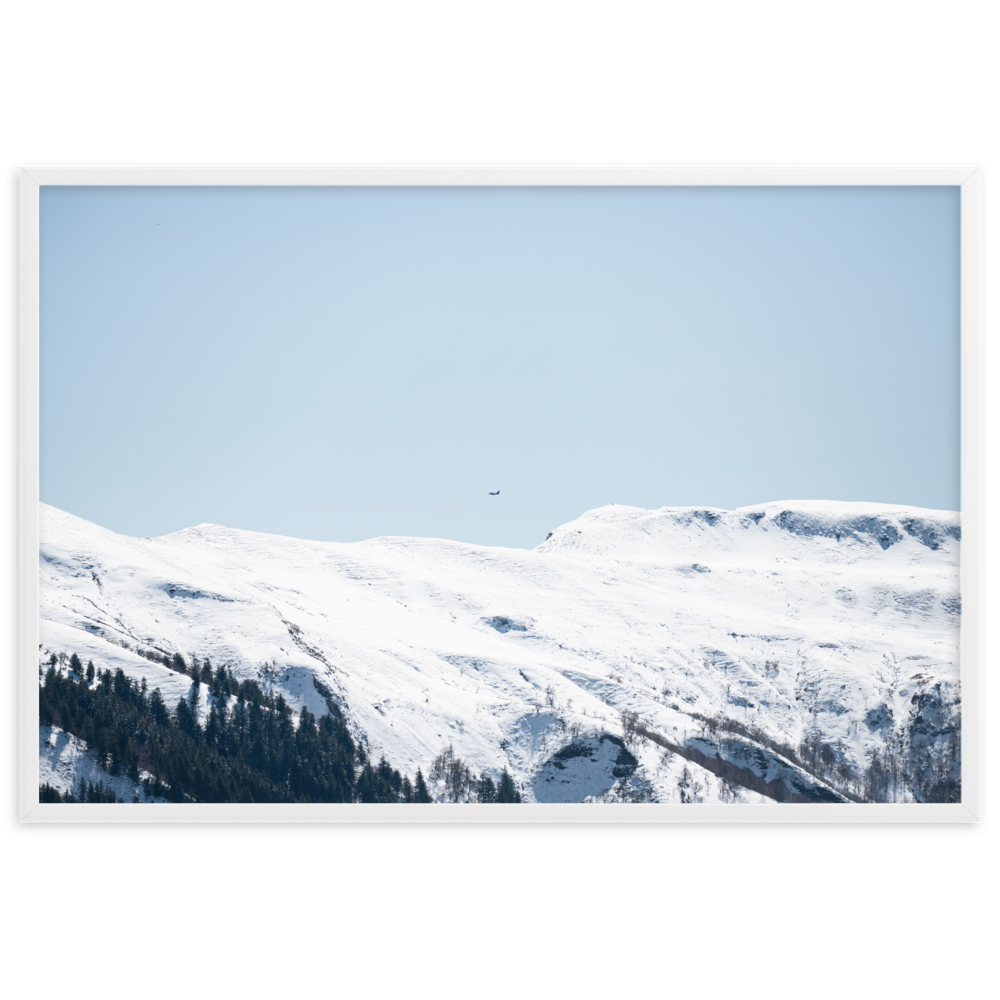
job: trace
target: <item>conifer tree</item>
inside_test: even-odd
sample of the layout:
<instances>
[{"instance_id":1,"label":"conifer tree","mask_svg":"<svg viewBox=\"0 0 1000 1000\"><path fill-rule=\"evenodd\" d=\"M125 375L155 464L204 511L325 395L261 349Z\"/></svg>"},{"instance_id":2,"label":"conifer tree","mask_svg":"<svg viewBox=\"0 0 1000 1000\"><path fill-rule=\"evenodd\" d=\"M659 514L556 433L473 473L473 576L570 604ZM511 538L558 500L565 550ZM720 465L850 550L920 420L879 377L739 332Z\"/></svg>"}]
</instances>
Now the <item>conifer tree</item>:
<instances>
[{"instance_id":1,"label":"conifer tree","mask_svg":"<svg viewBox=\"0 0 1000 1000\"><path fill-rule=\"evenodd\" d=\"M60 803L64 801L63 797L59 791L54 787L47 783L42 783L39 788L39 803Z\"/></svg>"},{"instance_id":2,"label":"conifer tree","mask_svg":"<svg viewBox=\"0 0 1000 1000\"><path fill-rule=\"evenodd\" d=\"M112 681L114 693L120 697L127 698L132 694L132 683L121 667L117 668Z\"/></svg>"},{"instance_id":3,"label":"conifer tree","mask_svg":"<svg viewBox=\"0 0 1000 1000\"><path fill-rule=\"evenodd\" d=\"M477 796L480 803L492 803L497 801L497 789L495 784L489 775L485 773L481 775L477 784Z\"/></svg>"},{"instance_id":4,"label":"conifer tree","mask_svg":"<svg viewBox=\"0 0 1000 1000\"><path fill-rule=\"evenodd\" d=\"M199 729L196 717L192 711L187 699L182 697L178 700L176 711L177 728L182 732L192 736L197 734Z\"/></svg>"},{"instance_id":5,"label":"conifer tree","mask_svg":"<svg viewBox=\"0 0 1000 1000\"><path fill-rule=\"evenodd\" d=\"M413 795L413 802L420 803L429 803L432 801L424 778L421 769L418 768L415 779Z\"/></svg>"},{"instance_id":6,"label":"conifer tree","mask_svg":"<svg viewBox=\"0 0 1000 1000\"><path fill-rule=\"evenodd\" d=\"M149 698L148 706L155 723L159 725L166 725L168 722L168 712L159 688L157 687L153 691Z\"/></svg>"},{"instance_id":7,"label":"conifer tree","mask_svg":"<svg viewBox=\"0 0 1000 1000\"><path fill-rule=\"evenodd\" d=\"M386 780L391 776L391 768L383 753L375 770L381 779Z\"/></svg>"},{"instance_id":8,"label":"conifer tree","mask_svg":"<svg viewBox=\"0 0 1000 1000\"><path fill-rule=\"evenodd\" d=\"M366 762L358 776L355 791L355 801L363 803L373 803L377 801L376 782L376 775L370 764Z\"/></svg>"},{"instance_id":9,"label":"conifer tree","mask_svg":"<svg viewBox=\"0 0 1000 1000\"><path fill-rule=\"evenodd\" d=\"M84 672L81 660L76 652L73 652L70 658L69 665L72 671L82 678Z\"/></svg>"},{"instance_id":10,"label":"conifer tree","mask_svg":"<svg viewBox=\"0 0 1000 1000\"><path fill-rule=\"evenodd\" d=\"M132 749L128 749L126 759L126 774L134 781L138 781L139 777L139 754Z\"/></svg>"},{"instance_id":11,"label":"conifer tree","mask_svg":"<svg viewBox=\"0 0 1000 1000\"><path fill-rule=\"evenodd\" d=\"M93 683L95 675L95 668L92 660L89 660L86 671L86 678L88 683L91 684Z\"/></svg>"},{"instance_id":12,"label":"conifer tree","mask_svg":"<svg viewBox=\"0 0 1000 1000\"><path fill-rule=\"evenodd\" d=\"M512 777L505 766L501 775L497 793L497 797L496 801L500 803L519 803L522 801L520 793L517 790Z\"/></svg>"},{"instance_id":13,"label":"conifer tree","mask_svg":"<svg viewBox=\"0 0 1000 1000\"><path fill-rule=\"evenodd\" d=\"M210 744L216 743L219 733L219 727L218 714L214 705L210 709L209 718L206 725L205 732L205 740Z\"/></svg>"}]
</instances>

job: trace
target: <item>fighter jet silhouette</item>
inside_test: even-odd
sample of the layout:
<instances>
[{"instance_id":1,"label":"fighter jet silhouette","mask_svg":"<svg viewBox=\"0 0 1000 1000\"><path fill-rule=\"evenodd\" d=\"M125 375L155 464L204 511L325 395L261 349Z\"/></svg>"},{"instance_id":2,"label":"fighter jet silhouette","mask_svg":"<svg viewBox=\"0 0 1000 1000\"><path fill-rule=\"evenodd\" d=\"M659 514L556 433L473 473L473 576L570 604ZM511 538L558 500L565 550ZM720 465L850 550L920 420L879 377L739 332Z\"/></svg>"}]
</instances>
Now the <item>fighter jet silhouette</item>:
<instances>
[{"instance_id":1,"label":"fighter jet silhouette","mask_svg":"<svg viewBox=\"0 0 1000 1000\"><path fill-rule=\"evenodd\" d=\"M495 492L488 493L488 495L494 496L495 495L499 495L500 491L498 490Z\"/></svg>"}]
</instances>

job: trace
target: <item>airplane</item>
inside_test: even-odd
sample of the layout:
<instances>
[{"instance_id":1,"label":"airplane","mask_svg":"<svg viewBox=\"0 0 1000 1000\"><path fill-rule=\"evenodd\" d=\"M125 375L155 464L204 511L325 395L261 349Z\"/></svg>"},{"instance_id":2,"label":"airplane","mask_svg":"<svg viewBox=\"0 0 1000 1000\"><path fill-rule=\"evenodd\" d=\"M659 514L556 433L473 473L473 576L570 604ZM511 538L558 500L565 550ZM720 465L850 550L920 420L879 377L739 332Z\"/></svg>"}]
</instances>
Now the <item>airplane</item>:
<instances>
[{"instance_id":1,"label":"airplane","mask_svg":"<svg viewBox=\"0 0 1000 1000\"><path fill-rule=\"evenodd\" d=\"M494 496L495 495L499 495L500 491L498 490L495 492L488 493L488 495Z\"/></svg>"}]
</instances>

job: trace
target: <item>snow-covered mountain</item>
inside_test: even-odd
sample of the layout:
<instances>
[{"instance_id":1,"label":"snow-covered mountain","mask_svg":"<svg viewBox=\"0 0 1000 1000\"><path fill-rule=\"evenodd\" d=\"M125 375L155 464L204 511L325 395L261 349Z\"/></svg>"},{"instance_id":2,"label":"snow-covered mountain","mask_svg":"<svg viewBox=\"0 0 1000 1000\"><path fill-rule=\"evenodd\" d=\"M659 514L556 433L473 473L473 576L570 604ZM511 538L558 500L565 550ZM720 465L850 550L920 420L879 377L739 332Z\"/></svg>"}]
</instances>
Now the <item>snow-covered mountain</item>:
<instances>
[{"instance_id":1,"label":"snow-covered mountain","mask_svg":"<svg viewBox=\"0 0 1000 1000\"><path fill-rule=\"evenodd\" d=\"M739 509L602 507L559 528L534 550L488 547L429 538L382 537L359 543L312 542L204 524L155 539L122 536L44 504L41 509L41 663L52 653L73 653L159 687L170 705L189 692L190 679L149 658L177 652L223 664L318 715L334 704L371 749L411 776L449 746L477 772L512 771L526 801L552 802L621 797L664 801L747 801L935 798L958 774L959 517L955 513L868 503L789 501Z\"/></svg>"}]
</instances>

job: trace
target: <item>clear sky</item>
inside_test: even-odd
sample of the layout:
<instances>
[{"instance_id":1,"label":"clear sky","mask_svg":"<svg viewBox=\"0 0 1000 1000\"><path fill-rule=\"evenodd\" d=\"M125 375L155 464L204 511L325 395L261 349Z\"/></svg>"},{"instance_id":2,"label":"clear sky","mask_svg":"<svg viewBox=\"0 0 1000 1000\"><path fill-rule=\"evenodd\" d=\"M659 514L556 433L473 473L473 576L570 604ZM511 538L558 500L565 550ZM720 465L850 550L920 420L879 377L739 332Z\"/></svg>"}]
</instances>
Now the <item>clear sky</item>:
<instances>
[{"instance_id":1,"label":"clear sky","mask_svg":"<svg viewBox=\"0 0 1000 1000\"><path fill-rule=\"evenodd\" d=\"M487 544L532 547L560 524L610 501L644 507L704 505L729 508L782 499L864 500L957 510L959 499L959 188L45 188L41 205L41 498L123 534L156 536L204 521L304 538L349 541L387 534L438 536Z\"/></svg>"}]
</instances>

